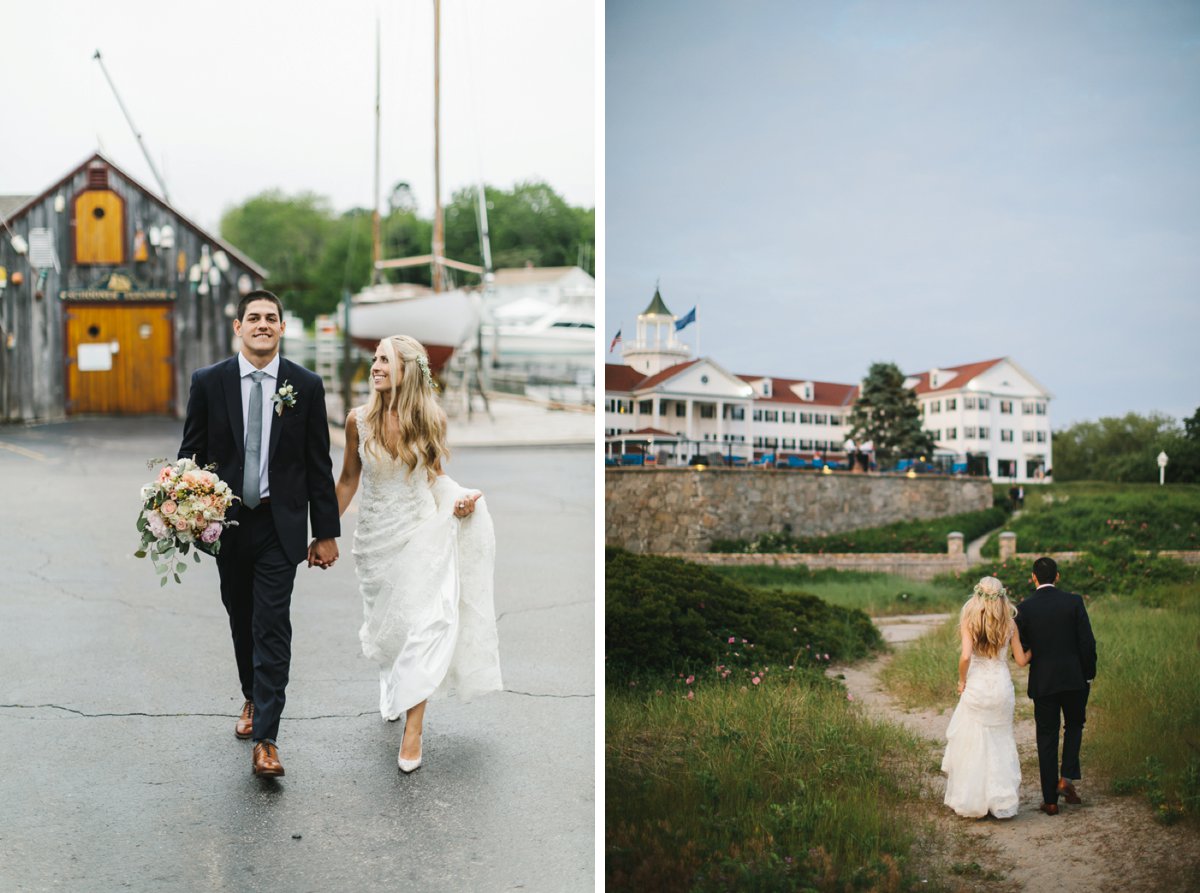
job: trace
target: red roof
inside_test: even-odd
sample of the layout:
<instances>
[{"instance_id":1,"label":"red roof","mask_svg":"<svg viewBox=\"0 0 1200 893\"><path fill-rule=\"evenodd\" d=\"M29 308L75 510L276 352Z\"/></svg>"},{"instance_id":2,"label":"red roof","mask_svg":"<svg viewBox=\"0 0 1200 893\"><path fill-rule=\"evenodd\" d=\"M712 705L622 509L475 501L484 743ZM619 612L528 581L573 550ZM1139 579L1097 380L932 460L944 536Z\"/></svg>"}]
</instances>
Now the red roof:
<instances>
[{"instance_id":1,"label":"red roof","mask_svg":"<svg viewBox=\"0 0 1200 893\"><path fill-rule=\"evenodd\" d=\"M621 364L615 364L607 363L605 367L605 388L609 391L631 392L644 377L641 373L629 366Z\"/></svg>"},{"instance_id":2,"label":"red roof","mask_svg":"<svg viewBox=\"0 0 1200 893\"><path fill-rule=\"evenodd\" d=\"M929 386L929 371L909 375L920 380L913 389L915 393L922 394L960 388L966 385L971 380L1004 360L1004 358L997 358L991 360L951 367L938 367L938 371L942 373L956 373L951 377L945 378L936 389Z\"/></svg>"},{"instance_id":3,"label":"red roof","mask_svg":"<svg viewBox=\"0 0 1200 893\"><path fill-rule=\"evenodd\" d=\"M816 405L830 407L846 407L852 404L857 396L858 389L857 385L802 379L788 379L761 375L755 376L739 374L738 377L749 383L769 378L772 383L772 396L765 396L755 391L754 397L755 401L778 403L792 403L802 405ZM792 390L792 386L802 384L807 381L811 381L813 385L814 399L810 401L803 400Z\"/></svg>"},{"instance_id":4,"label":"red roof","mask_svg":"<svg viewBox=\"0 0 1200 893\"><path fill-rule=\"evenodd\" d=\"M651 427L645 428L623 433L622 436L629 437L635 435L641 435L672 438L676 438L678 436L671 432Z\"/></svg>"}]
</instances>

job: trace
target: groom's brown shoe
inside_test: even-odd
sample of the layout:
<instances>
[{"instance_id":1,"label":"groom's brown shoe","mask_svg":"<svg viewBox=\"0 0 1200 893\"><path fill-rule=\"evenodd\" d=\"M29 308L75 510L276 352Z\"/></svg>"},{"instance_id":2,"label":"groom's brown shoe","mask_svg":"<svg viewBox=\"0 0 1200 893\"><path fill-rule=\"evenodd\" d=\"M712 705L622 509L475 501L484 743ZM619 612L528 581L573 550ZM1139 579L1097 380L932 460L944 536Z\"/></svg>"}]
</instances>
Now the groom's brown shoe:
<instances>
[{"instance_id":1,"label":"groom's brown shoe","mask_svg":"<svg viewBox=\"0 0 1200 893\"><path fill-rule=\"evenodd\" d=\"M263 777L282 777L285 773L284 768L278 758L278 751L276 745L268 741L260 741L255 743L253 750L253 757L252 768L254 774Z\"/></svg>"},{"instance_id":2,"label":"groom's brown shoe","mask_svg":"<svg viewBox=\"0 0 1200 893\"><path fill-rule=\"evenodd\" d=\"M1062 796L1066 803L1074 805L1078 805L1082 803L1081 799L1073 785L1064 778L1059 781L1057 788L1059 795Z\"/></svg>"},{"instance_id":3,"label":"groom's brown shoe","mask_svg":"<svg viewBox=\"0 0 1200 893\"><path fill-rule=\"evenodd\" d=\"M235 734L238 739L247 739L251 737L253 733L253 722L254 706L252 701L248 700L245 702L240 715L235 726Z\"/></svg>"},{"instance_id":4,"label":"groom's brown shoe","mask_svg":"<svg viewBox=\"0 0 1200 893\"><path fill-rule=\"evenodd\" d=\"M1059 814L1059 808L1057 804L1042 803L1038 809L1049 816L1055 816Z\"/></svg>"}]
</instances>

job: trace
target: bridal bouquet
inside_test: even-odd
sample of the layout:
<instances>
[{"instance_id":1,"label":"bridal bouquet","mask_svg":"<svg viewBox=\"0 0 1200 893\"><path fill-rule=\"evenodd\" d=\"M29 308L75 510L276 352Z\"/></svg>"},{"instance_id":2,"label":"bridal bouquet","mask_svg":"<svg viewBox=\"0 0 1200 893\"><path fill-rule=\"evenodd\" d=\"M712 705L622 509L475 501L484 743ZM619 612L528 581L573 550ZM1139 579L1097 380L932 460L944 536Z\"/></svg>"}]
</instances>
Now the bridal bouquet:
<instances>
[{"instance_id":1,"label":"bridal bouquet","mask_svg":"<svg viewBox=\"0 0 1200 893\"><path fill-rule=\"evenodd\" d=\"M165 586L170 573L178 584L186 565L181 559L195 545L194 560L200 562L199 550L216 556L220 548L219 538L224 528L237 523L225 520L226 511L236 498L227 484L208 468L201 468L191 459L186 458L161 468L156 480L140 488L143 505L137 521L137 528L142 537L141 546L134 556L141 558L150 557L162 578L159 586Z\"/></svg>"}]
</instances>

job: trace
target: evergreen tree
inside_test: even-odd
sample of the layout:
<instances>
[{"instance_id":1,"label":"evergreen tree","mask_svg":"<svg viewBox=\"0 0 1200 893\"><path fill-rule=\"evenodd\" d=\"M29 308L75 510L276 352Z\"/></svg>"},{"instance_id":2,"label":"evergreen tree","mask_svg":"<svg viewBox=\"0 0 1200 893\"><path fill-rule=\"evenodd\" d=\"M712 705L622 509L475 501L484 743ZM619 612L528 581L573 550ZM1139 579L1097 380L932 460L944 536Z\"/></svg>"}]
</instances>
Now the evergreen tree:
<instances>
[{"instance_id":1,"label":"evergreen tree","mask_svg":"<svg viewBox=\"0 0 1200 893\"><path fill-rule=\"evenodd\" d=\"M923 429L919 405L913 390L904 386L905 376L894 363L873 363L870 368L857 400L850 414L851 436L861 443L866 440L872 441L877 456L883 463L900 458L932 454L934 447L933 438Z\"/></svg>"}]
</instances>

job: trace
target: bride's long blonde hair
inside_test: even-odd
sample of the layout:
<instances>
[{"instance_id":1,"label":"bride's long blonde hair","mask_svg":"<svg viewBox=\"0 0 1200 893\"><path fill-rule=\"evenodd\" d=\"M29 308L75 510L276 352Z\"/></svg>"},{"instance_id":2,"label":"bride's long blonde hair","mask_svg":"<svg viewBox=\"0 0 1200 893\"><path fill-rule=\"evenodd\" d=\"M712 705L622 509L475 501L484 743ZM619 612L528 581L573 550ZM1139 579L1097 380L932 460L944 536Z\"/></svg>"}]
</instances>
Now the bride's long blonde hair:
<instances>
[{"instance_id":1,"label":"bride's long blonde hair","mask_svg":"<svg viewBox=\"0 0 1200 893\"><path fill-rule=\"evenodd\" d=\"M373 390L365 408L364 425L366 432L363 449L381 459L384 452L406 465L410 474L421 463L431 483L436 479L438 467L450 456L446 441L447 418L436 397L426 350L417 340L405 335L395 335L383 339L380 344L387 358L391 384L390 391ZM387 423L390 414L398 422L393 430Z\"/></svg>"},{"instance_id":2,"label":"bride's long blonde hair","mask_svg":"<svg viewBox=\"0 0 1200 893\"><path fill-rule=\"evenodd\" d=\"M1009 600L1007 591L997 577L986 576L974 587L972 597L963 605L959 622L968 632L971 638L974 651L985 657L996 657L1008 641L1017 610Z\"/></svg>"}]
</instances>

